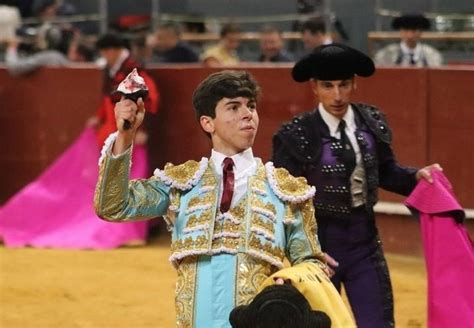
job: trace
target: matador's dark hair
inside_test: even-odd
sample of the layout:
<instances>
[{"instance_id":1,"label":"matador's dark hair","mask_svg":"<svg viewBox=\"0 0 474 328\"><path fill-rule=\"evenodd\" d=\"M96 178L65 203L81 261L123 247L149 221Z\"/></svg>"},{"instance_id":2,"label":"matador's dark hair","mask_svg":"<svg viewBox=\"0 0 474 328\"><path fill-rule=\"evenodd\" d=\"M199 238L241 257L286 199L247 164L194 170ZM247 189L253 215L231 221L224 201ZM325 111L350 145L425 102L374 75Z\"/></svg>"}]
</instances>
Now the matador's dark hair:
<instances>
[{"instance_id":1,"label":"matador's dark hair","mask_svg":"<svg viewBox=\"0 0 474 328\"><path fill-rule=\"evenodd\" d=\"M196 118L199 120L201 116L208 116L214 119L216 115L215 111L217 103L224 98L229 98L244 97L256 101L260 90L260 88L257 83L249 73L245 71L237 71L225 70L210 75L198 85L193 94L192 99L193 106L196 114Z\"/></svg>"}]
</instances>

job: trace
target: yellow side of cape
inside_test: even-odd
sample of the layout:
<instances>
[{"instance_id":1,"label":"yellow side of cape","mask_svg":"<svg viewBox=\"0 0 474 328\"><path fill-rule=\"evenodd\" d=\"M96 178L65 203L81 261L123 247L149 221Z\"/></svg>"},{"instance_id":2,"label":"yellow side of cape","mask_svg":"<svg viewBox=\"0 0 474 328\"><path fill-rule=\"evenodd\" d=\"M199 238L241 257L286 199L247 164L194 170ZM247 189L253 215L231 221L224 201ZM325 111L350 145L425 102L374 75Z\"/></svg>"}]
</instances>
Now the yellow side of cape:
<instances>
[{"instance_id":1,"label":"yellow side of cape","mask_svg":"<svg viewBox=\"0 0 474 328\"><path fill-rule=\"evenodd\" d=\"M281 278L285 280L290 280L292 285L302 293L308 301L312 309L325 312L330 318L332 323L330 327L337 328L352 328L356 326L349 310L343 301L340 295L327 276L317 264L310 262L305 262L294 266L280 270L265 280L259 290L261 290L270 285L273 285L276 278Z\"/></svg>"}]
</instances>

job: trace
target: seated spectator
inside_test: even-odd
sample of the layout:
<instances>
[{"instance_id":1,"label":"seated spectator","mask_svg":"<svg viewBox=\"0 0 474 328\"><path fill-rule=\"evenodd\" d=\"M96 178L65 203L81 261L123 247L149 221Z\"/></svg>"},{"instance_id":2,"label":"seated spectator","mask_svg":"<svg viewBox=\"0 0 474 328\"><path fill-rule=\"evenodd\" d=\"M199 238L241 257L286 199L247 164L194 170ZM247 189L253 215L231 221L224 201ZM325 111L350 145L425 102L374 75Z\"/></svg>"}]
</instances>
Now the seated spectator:
<instances>
[{"instance_id":1,"label":"seated spectator","mask_svg":"<svg viewBox=\"0 0 474 328\"><path fill-rule=\"evenodd\" d=\"M201 56L201 61L207 66L228 66L237 65L241 62L237 55L236 51L239 46L240 42L240 36L241 30L237 25L233 24L225 24L221 30L220 35L220 39L219 43L207 49Z\"/></svg>"},{"instance_id":2,"label":"seated spectator","mask_svg":"<svg viewBox=\"0 0 474 328\"><path fill-rule=\"evenodd\" d=\"M301 28L302 38L303 44L304 42L305 54L309 53L314 49L322 45L334 43L331 37L327 32L326 25L324 20L319 18L313 18L308 20L303 23Z\"/></svg>"},{"instance_id":3,"label":"seated spectator","mask_svg":"<svg viewBox=\"0 0 474 328\"><path fill-rule=\"evenodd\" d=\"M191 63L199 61L199 57L189 45L181 40L181 27L174 23L164 23L159 26L155 33L155 38L154 49L152 57L152 62L167 63Z\"/></svg>"},{"instance_id":4,"label":"seated spectator","mask_svg":"<svg viewBox=\"0 0 474 328\"><path fill-rule=\"evenodd\" d=\"M34 0L32 6L32 10L35 16L43 22L49 21L53 19L58 15L58 11L60 6L57 0Z\"/></svg>"},{"instance_id":5,"label":"seated spectator","mask_svg":"<svg viewBox=\"0 0 474 328\"><path fill-rule=\"evenodd\" d=\"M96 58L96 54L93 48L80 41L76 42L73 42L70 47L69 50L68 56L69 60L73 61L74 62L94 62L95 58Z\"/></svg>"},{"instance_id":6,"label":"seated spectator","mask_svg":"<svg viewBox=\"0 0 474 328\"><path fill-rule=\"evenodd\" d=\"M10 41L7 48L5 59L7 68L10 74L18 76L32 72L41 67L46 66L68 66L74 58L69 58L71 45L75 42L75 35L74 31L66 29L61 29L57 27L51 26L44 32L44 38L41 38L40 44L45 47L33 55L25 57L19 57L17 49L19 43L15 40Z\"/></svg>"},{"instance_id":7,"label":"seated spectator","mask_svg":"<svg viewBox=\"0 0 474 328\"><path fill-rule=\"evenodd\" d=\"M43 22L50 21L54 19L58 16L64 16L76 14L76 10L75 6L68 1L60 0L34 0L32 3L32 10L33 14L37 17Z\"/></svg>"},{"instance_id":8,"label":"seated spectator","mask_svg":"<svg viewBox=\"0 0 474 328\"><path fill-rule=\"evenodd\" d=\"M280 30L274 26L268 25L263 27L261 31L260 42L260 49L261 53L259 57L259 62L290 62L294 60L284 49L284 41Z\"/></svg>"},{"instance_id":9,"label":"seated spectator","mask_svg":"<svg viewBox=\"0 0 474 328\"><path fill-rule=\"evenodd\" d=\"M20 26L21 22L20 12L19 12L18 8L11 6L2 4L0 3L0 43L6 41L4 40L9 40L15 37L15 30Z\"/></svg>"},{"instance_id":10,"label":"seated spectator","mask_svg":"<svg viewBox=\"0 0 474 328\"><path fill-rule=\"evenodd\" d=\"M443 58L440 52L434 48L426 44L420 42L422 31L430 29L430 21L421 14L406 14L394 19L392 23L392 28L400 31L401 42L390 44L378 51L375 55L374 60L376 65L394 66L429 67L433 67L442 65Z\"/></svg>"}]
</instances>

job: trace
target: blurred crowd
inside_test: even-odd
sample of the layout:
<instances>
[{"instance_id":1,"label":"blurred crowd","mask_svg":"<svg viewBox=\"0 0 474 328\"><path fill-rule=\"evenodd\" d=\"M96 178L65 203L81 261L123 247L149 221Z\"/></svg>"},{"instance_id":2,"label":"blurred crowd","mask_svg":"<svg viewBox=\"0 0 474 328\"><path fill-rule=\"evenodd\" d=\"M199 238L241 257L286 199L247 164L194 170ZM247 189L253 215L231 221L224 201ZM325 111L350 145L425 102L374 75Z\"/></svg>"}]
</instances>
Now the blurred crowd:
<instances>
[{"instance_id":1,"label":"blurred crowd","mask_svg":"<svg viewBox=\"0 0 474 328\"><path fill-rule=\"evenodd\" d=\"M200 23L184 24L169 21L160 23L154 30L147 29L132 33L120 29L119 25L115 24L116 32L125 37L126 45L133 59L142 64L197 63L208 66L234 66L246 62L294 62L321 45L336 42L347 42L345 32L338 21L339 27L327 26L327 21L318 16L295 24L296 32L300 32L298 39L287 40L277 25L262 24L256 34L258 46L251 56L240 56L243 32L239 25L232 23L221 25L218 40L210 38L200 40L187 38L182 35L205 35L206 26ZM103 35L85 33L88 29L87 23L70 23L56 18L76 14L76 9L65 1L51 0L20 0L0 1L0 60L4 61L11 74L18 75L30 72L41 66L63 66L79 62L93 62L105 67L106 61L101 55L96 43ZM442 64L441 54L435 49L426 45L420 46L421 32L430 28L429 21L420 14L412 14L410 19L400 19L392 24L393 28L400 31L401 41L376 54L374 58L378 65L427 66L438 66ZM144 23L136 18L128 22L129 25ZM26 17L28 24L21 22ZM293 46L296 41L298 46Z\"/></svg>"}]
</instances>

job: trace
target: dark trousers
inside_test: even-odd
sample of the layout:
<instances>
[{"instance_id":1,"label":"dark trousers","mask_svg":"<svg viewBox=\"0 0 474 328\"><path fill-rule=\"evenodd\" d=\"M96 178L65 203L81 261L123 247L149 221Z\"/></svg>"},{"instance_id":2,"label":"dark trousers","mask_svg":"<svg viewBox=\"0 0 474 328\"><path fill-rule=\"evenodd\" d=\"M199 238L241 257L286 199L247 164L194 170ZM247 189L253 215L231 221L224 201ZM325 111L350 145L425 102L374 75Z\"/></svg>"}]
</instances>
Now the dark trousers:
<instances>
[{"instance_id":1,"label":"dark trousers","mask_svg":"<svg viewBox=\"0 0 474 328\"><path fill-rule=\"evenodd\" d=\"M349 219L322 218L317 216L319 229L318 233L323 250L339 262L335 275L331 280L339 292L342 284L347 294L358 328L372 328L394 327L393 304L392 288L386 262L375 224L373 212L368 212L362 207L353 209Z\"/></svg>"}]
</instances>

